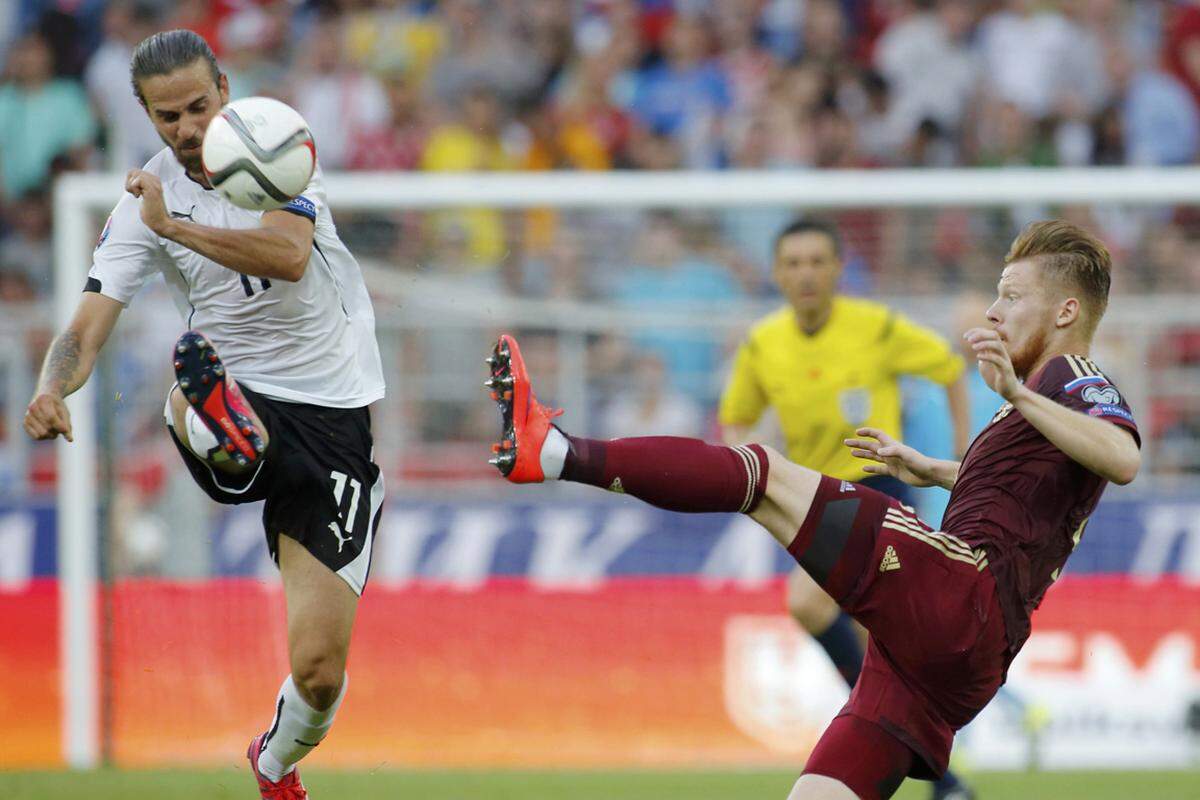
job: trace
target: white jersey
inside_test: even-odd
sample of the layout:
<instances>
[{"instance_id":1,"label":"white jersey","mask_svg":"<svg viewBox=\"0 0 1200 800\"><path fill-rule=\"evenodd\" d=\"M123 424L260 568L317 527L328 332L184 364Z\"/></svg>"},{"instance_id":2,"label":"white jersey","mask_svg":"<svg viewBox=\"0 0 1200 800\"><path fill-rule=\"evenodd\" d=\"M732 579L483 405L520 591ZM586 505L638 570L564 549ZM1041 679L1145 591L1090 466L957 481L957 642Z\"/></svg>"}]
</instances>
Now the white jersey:
<instances>
[{"instance_id":1,"label":"white jersey","mask_svg":"<svg viewBox=\"0 0 1200 800\"><path fill-rule=\"evenodd\" d=\"M126 304L156 270L163 274L187 326L203 332L216 347L232 376L248 388L276 399L340 408L362 407L384 396L384 383L373 309L357 262L339 238L327 205L322 175L319 167L304 192L284 208L314 221L313 248L303 278L297 282L244 276L149 230L140 219L140 200L127 192L116 205L96 248L87 288ZM160 177L169 214L214 228L246 229L259 227L262 213L234 207L218 193L191 180L168 147L151 159L143 169Z\"/></svg>"}]
</instances>

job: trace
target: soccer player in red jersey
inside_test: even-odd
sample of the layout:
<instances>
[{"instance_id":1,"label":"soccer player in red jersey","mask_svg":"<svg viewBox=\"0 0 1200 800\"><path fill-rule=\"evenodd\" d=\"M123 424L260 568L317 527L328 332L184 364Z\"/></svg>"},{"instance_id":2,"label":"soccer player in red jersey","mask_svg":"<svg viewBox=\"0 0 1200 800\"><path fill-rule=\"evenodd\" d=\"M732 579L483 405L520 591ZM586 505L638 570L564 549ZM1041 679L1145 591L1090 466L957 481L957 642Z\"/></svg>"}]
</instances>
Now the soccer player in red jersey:
<instances>
[{"instance_id":1,"label":"soccer player in red jersey","mask_svg":"<svg viewBox=\"0 0 1200 800\"><path fill-rule=\"evenodd\" d=\"M930 458L874 429L864 428L845 444L869 463L867 472L895 477L915 486L942 485L952 492L940 532L923 523L911 509L881 493L800 467L766 446L721 447L685 438L653 437L600 441L568 436L550 421L560 413L538 404L514 338L502 335L491 357L491 386L504 418L504 436L492 461L511 482L567 479L629 494L659 507L684 512L740 511L757 520L870 635L864 668L848 702L819 740L790 796L791 800L880 800L891 797L906 777L930 779L945 772L954 734L991 701L1030 631L1030 616L1076 546L1107 482L1130 483L1141 466L1137 426L1119 391L1088 357L1092 339L1107 304L1112 260L1102 242L1066 221L1032 223L1013 241L987 318L990 324L965 333L985 382L1007 401L971 445L961 463Z\"/></svg>"}]
</instances>

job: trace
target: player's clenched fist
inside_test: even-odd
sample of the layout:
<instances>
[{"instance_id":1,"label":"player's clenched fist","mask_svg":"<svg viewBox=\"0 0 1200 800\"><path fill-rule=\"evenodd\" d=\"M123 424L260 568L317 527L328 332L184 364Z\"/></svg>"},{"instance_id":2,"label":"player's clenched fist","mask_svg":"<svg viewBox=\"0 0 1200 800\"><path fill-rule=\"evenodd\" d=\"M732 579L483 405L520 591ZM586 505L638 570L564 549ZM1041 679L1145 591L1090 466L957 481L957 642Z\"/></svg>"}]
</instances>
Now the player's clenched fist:
<instances>
[{"instance_id":1,"label":"player's clenched fist","mask_svg":"<svg viewBox=\"0 0 1200 800\"><path fill-rule=\"evenodd\" d=\"M25 414L23 427L32 438L39 440L53 439L61 434L69 441L74 442L69 412L63 398L49 394L40 394L30 403Z\"/></svg>"},{"instance_id":2,"label":"player's clenched fist","mask_svg":"<svg viewBox=\"0 0 1200 800\"><path fill-rule=\"evenodd\" d=\"M143 223L156 234L163 235L165 229L171 221L165 205L161 181L158 176L139 168L128 171L125 183L125 190L137 197L141 198L140 216Z\"/></svg>"}]
</instances>

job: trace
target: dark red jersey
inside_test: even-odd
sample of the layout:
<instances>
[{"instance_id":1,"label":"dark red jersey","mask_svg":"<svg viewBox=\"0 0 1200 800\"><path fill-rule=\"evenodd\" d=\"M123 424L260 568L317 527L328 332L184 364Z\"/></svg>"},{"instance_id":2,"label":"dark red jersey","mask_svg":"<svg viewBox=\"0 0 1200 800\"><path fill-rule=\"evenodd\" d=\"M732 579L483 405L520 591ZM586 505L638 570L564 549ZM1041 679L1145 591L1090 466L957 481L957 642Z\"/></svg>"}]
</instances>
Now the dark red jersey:
<instances>
[{"instance_id":1,"label":"dark red jersey","mask_svg":"<svg viewBox=\"0 0 1200 800\"><path fill-rule=\"evenodd\" d=\"M963 461L943 521L943 529L986 554L987 563L997 583L999 601L1005 620L1011 658L1030 635L1030 616L1076 546L1107 482L1070 458L1049 441L1010 404L1005 403L971 445ZM1028 387L1062 405L1127 428L1141 444L1135 421L1121 394L1089 358L1067 354L1053 359L1025 382Z\"/></svg>"}]
</instances>

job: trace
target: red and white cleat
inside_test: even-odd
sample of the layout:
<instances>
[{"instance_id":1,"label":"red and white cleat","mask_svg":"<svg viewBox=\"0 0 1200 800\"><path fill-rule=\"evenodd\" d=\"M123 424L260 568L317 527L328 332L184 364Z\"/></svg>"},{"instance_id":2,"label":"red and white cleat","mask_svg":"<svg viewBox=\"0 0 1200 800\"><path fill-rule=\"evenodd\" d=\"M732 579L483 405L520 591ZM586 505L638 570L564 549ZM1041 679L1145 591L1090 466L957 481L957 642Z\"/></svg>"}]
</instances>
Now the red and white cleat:
<instances>
[{"instance_id":1,"label":"red and white cleat","mask_svg":"<svg viewBox=\"0 0 1200 800\"><path fill-rule=\"evenodd\" d=\"M297 767L277 782L273 782L261 775L258 769L258 763L263 741L266 735L265 733L254 738L249 745L247 756L256 779L261 796L265 800L308 800L308 794L301 781Z\"/></svg>"},{"instance_id":2,"label":"red and white cleat","mask_svg":"<svg viewBox=\"0 0 1200 800\"><path fill-rule=\"evenodd\" d=\"M500 408L503 420L502 440L491 447L496 455L488 462L497 467L503 476L513 483L534 483L544 481L544 476L540 462L540 452L553 420L564 412L560 409L551 409L539 404L533 390L516 339L506 333L499 337L492 354L486 360L490 367L491 374L485 385Z\"/></svg>"},{"instance_id":3,"label":"red and white cleat","mask_svg":"<svg viewBox=\"0 0 1200 800\"><path fill-rule=\"evenodd\" d=\"M227 375L223 363L207 339L197 331L188 331L182 335L175 346L173 363L178 384L185 397L196 413L217 439L219 447L227 457L243 467L257 460L265 450L265 440L255 423L251 408L233 379Z\"/></svg>"}]
</instances>

